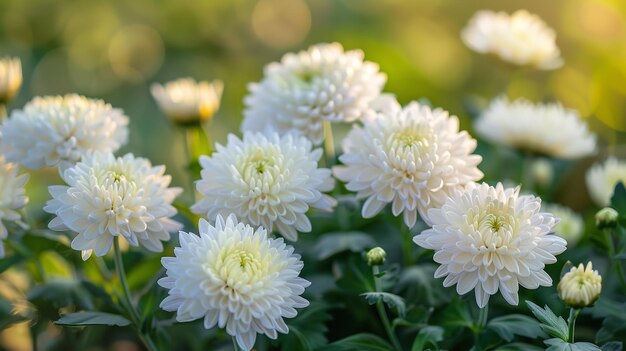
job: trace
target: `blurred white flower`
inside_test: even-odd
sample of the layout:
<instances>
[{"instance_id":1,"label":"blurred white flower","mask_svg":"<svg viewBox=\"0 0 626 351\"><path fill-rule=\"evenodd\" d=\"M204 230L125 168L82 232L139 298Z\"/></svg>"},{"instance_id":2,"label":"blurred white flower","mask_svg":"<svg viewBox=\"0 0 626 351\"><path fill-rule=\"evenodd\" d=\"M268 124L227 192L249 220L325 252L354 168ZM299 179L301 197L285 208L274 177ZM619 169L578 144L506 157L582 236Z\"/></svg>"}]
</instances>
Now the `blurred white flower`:
<instances>
[{"instance_id":1,"label":"blurred white flower","mask_svg":"<svg viewBox=\"0 0 626 351\"><path fill-rule=\"evenodd\" d=\"M19 58L2 58L0 61L0 103L6 103L11 100L16 95L20 88L22 83L22 75L21 62Z\"/></svg>"},{"instance_id":2,"label":"blurred white flower","mask_svg":"<svg viewBox=\"0 0 626 351\"><path fill-rule=\"evenodd\" d=\"M37 97L32 100L21 110L14 110L9 118L0 126L1 140L1 147L8 161L19 163L30 169L36 169L46 166L60 166L62 170L71 166L78 161L87 153L92 151L115 152L127 141L128 129L127 131L128 119L121 110L115 108L101 100L95 100L76 95Z\"/></svg>"},{"instance_id":3,"label":"blurred white flower","mask_svg":"<svg viewBox=\"0 0 626 351\"><path fill-rule=\"evenodd\" d=\"M557 287L560 298L568 305L575 308L587 307L593 305L600 295L602 288L602 278L596 270L593 269L591 260L586 267L581 263L576 267L572 267L561 279Z\"/></svg>"},{"instance_id":4,"label":"blurred white flower","mask_svg":"<svg viewBox=\"0 0 626 351\"><path fill-rule=\"evenodd\" d=\"M586 182L589 193L593 201L600 207L606 207L610 205L611 199L616 185L620 182L624 183L626 186L626 161L618 159L614 157L610 157L603 163L596 163L586 172Z\"/></svg>"},{"instance_id":5,"label":"blurred white flower","mask_svg":"<svg viewBox=\"0 0 626 351\"><path fill-rule=\"evenodd\" d=\"M5 252L3 242L8 236L8 231L4 222L15 222L23 226L20 220L21 216L17 210L21 209L29 202L25 192L24 186L29 177L28 174L18 174L19 170L16 164L5 162L4 158L0 155L0 258L5 257Z\"/></svg>"},{"instance_id":6,"label":"blurred white flower","mask_svg":"<svg viewBox=\"0 0 626 351\"><path fill-rule=\"evenodd\" d=\"M430 209L428 215L433 223L431 228L414 237L414 242L423 248L435 250L434 260L442 265L435 271L435 278L445 277L443 285L448 287L456 284L456 293L463 295L474 289L477 305L482 308L487 304L490 297L500 291L505 300L512 305L517 305L519 301L518 291L520 285L528 289L552 285L552 278L543 270L545 265L557 262L555 256L566 250L566 240L552 234L557 220L550 214L541 212L541 200L533 196L519 196L519 187L506 189L499 183L494 187L484 184L469 183L464 190L454 192L441 208Z\"/></svg>"},{"instance_id":7,"label":"blurred white flower","mask_svg":"<svg viewBox=\"0 0 626 351\"><path fill-rule=\"evenodd\" d=\"M76 250L81 250L83 259L88 259L93 250L97 256L103 256L109 251L115 237L122 236L132 246L141 245L152 252L161 252L163 248L162 242L170 239L170 232L176 232L183 227L177 222L169 218L178 212L171 204L175 197L181 192L181 188L168 188L172 178L165 174L165 166L152 166L147 159L135 157L131 154L116 158L111 153L94 153L84 157L82 161L63 172L62 178L69 186L50 186L49 191L53 198L47 202L44 211L57 215L49 224L50 229L61 231L68 229L78 233L71 243L71 247Z\"/></svg>"},{"instance_id":8,"label":"blurred white flower","mask_svg":"<svg viewBox=\"0 0 626 351\"><path fill-rule=\"evenodd\" d=\"M587 125L574 110L567 109L556 103L546 104L534 104L524 99L517 99L511 103L505 96L494 100L475 123L476 132L489 141L497 144L521 149L563 159L575 159L593 154L596 149L596 137L589 130Z\"/></svg>"},{"instance_id":9,"label":"blurred white flower","mask_svg":"<svg viewBox=\"0 0 626 351\"><path fill-rule=\"evenodd\" d=\"M279 63L275 62L266 66L263 79L258 83L249 84L249 95L243 100L246 106L242 127L243 131L263 131L268 125L273 127L281 134L294 131L309 138L317 145L323 141L323 131L322 124L324 120L332 122L351 122L374 113L368 104L380 94L387 76L380 72L377 64L363 60L365 54L360 50L345 51L339 43L332 44L318 44L296 54L292 53L286 54Z\"/></svg>"},{"instance_id":10,"label":"blurred white flower","mask_svg":"<svg viewBox=\"0 0 626 351\"><path fill-rule=\"evenodd\" d=\"M550 70L560 67L563 63L559 49L556 44L556 33L542 21L539 17L524 10L519 10L511 15L503 12L495 12L488 10L481 10L474 15L462 32L462 39L467 46L478 53L497 55L500 59L513 64L524 66L532 66L539 69Z\"/></svg>"},{"instance_id":11,"label":"blurred white flower","mask_svg":"<svg viewBox=\"0 0 626 351\"><path fill-rule=\"evenodd\" d=\"M225 328L228 334L235 337L239 346L245 350L250 350L254 345L257 333L262 333L275 340L278 332L287 334L289 330L283 319L297 316L296 308L308 307L309 302L300 296L311 283L299 276L304 264L292 247L285 244L282 238L274 239L268 237L265 229L261 227L255 230L251 227L238 222L233 214L225 220L218 214L214 227L202 218L199 223L199 236L192 233L181 232L179 238L181 247L174 249L175 257L164 257L161 262L167 270L166 277L159 279L158 284L169 290L168 295L159 306L167 311L176 311L176 321L184 322L203 318L206 330L214 327Z\"/></svg>"},{"instance_id":12,"label":"blurred white flower","mask_svg":"<svg viewBox=\"0 0 626 351\"><path fill-rule=\"evenodd\" d=\"M151 92L159 107L172 121L183 124L194 123L210 119L219 108L223 89L223 83L218 80L211 82L201 81L197 82L191 78L183 78L168 82L164 85L155 83L151 87Z\"/></svg>"},{"instance_id":13,"label":"blurred white flower","mask_svg":"<svg viewBox=\"0 0 626 351\"><path fill-rule=\"evenodd\" d=\"M532 161L531 168L531 172L534 180L539 186L543 187L547 187L552 183L554 176L554 172L553 167L549 159L543 158L538 158Z\"/></svg>"},{"instance_id":14,"label":"blurred white flower","mask_svg":"<svg viewBox=\"0 0 626 351\"><path fill-rule=\"evenodd\" d=\"M576 245L583 235L584 227L584 222L581 216L568 207L557 204L545 204L541 207L544 212L551 213L554 217L560 219L554 228L555 234L565 239L567 242L570 248Z\"/></svg>"},{"instance_id":15,"label":"blurred white flower","mask_svg":"<svg viewBox=\"0 0 626 351\"><path fill-rule=\"evenodd\" d=\"M481 156L472 154L476 147L476 141L465 131L459 132L459 120L442 109L434 109L414 102L408 105L404 109L394 108L387 109L376 118L364 121L364 127L355 125L343 142L343 154L338 158L344 165L334 167L333 171L336 177L345 182L348 190L357 192L357 198L366 200L362 209L362 216L366 218L373 217L381 211L387 203L391 203L393 215L397 216L403 213L404 222L410 227L415 226L418 210L423 220L428 223L426 212L427 208L441 206L447 197L451 189L482 178L483 174L476 166L482 161Z\"/></svg>"},{"instance_id":16,"label":"blurred white flower","mask_svg":"<svg viewBox=\"0 0 626 351\"><path fill-rule=\"evenodd\" d=\"M202 167L201 180L197 182L197 190L204 197L191 207L195 213L206 215L209 220L213 220L220 214L225 217L232 212L244 222L257 226L261 225L271 232L275 227L279 233L289 240L297 240L298 232L311 232L311 223L305 214L310 207L326 210L331 210L337 202L333 198L323 193L334 189L334 182L329 169L318 168L318 162L323 152L319 149L312 150L312 143L305 138L288 134L281 137L276 133L266 136L262 134L245 132L242 140L230 133L226 146L219 145L211 157L203 156L199 160Z\"/></svg>"}]
</instances>

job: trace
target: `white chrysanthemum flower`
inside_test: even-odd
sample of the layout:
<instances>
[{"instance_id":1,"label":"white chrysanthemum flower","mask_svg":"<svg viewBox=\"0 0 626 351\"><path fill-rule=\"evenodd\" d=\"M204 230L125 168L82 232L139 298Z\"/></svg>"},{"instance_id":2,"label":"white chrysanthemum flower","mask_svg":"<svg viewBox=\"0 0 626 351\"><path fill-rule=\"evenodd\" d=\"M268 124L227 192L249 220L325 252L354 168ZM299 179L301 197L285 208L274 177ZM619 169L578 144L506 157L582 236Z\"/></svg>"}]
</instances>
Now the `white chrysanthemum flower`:
<instances>
[{"instance_id":1,"label":"white chrysanthemum flower","mask_svg":"<svg viewBox=\"0 0 626 351\"><path fill-rule=\"evenodd\" d=\"M217 151L210 157L202 156L199 161L202 167L201 180L197 182L197 190L204 197L191 207L194 213L205 214L209 220L213 220L220 214L224 217L232 213L245 222L257 226L261 225L271 232L275 227L279 233L289 240L297 240L298 232L311 232L311 223L305 214L310 207L329 211L337 204L333 198L323 193L334 189L334 182L329 169L318 168L318 161L322 155L321 149L312 150L312 144L305 138L288 134L281 137L274 133L268 136L258 133L246 132L242 140L230 133L227 146L217 145Z\"/></svg>"},{"instance_id":2,"label":"white chrysanthemum flower","mask_svg":"<svg viewBox=\"0 0 626 351\"><path fill-rule=\"evenodd\" d=\"M559 220L554 229L555 234L563 238L567 241L569 247L575 246L582 237L584 229L584 222L581 216L568 207L557 204L544 204L542 207L544 212L551 213L554 217L559 219Z\"/></svg>"},{"instance_id":3,"label":"white chrysanthemum flower","mask_svg":"<svg viewBox=\"0 0 626 351\"><path fill-rule=\"evenodd\" d=\"M132 246L141 245L152 252L160 252L164 249L161 241L170 240L170 233L183 228L179 223L169 218L178 212L170 203L183 190L179 188L168 188L172 178L165 174L165 166L152 166L147 159L135 157L131 154L116 158L110 153L94 153L84 157L82 161L65 171L61 176L68 186L50 186L49 190L53 198L44 207L44 211L57 215L49 224L50 229L62 231L68 229L78 233L71 243L71 247L76 250L81 250L83 259L88 259L93 250L98 257L108 253L115 238L120 235Z\"/></svg>"},{"instance_id":4,"label":"white chrysanthemum flower","mask_svg":"<svg viewBox=\"0 0 626 351\"><path fill-rule=\"evenodd\" d=\"M201 81L197 82L191 78L183 78L168 82L164 85L154 83L151 88L151 92L159 107L172 121L183 124L194 123L210 119L219 108L223 89L223 83L218 80L211 82Z\"/></svg>"},{"instance_id":5,"label":"white chrysanthemum flower","mask_svg":"<svg viewBox=\"0 0 626 351\"><path fill-rule=\"evenodd\" d=\"M204 318L204 328L225 328L228 334L235 337L239 346L245 350L250 350L254 345L257 333L262 333L273 339L277 339L277 332L286 334L289 330L283 319L297 316L296 308L308 307L308 301L300 296L311 283L299 276L304 264L292 247L285 244L282 238L274 239L268 238L266 230L262 227L255 230L251 227L238 222L233 214L224 221L218 214L214 227L202 218L199 223L199 236L181 231L179 236L181 247L174 250L175 257L162 257L162 264L167 270L166 277L159 279L158 284L169 290L168 295L159 306L167 311L176 311L176 321L183 322Z\"/></svg>"},{"instance_id":6,"label":"white chrysanthemum flower","mask_svg":"<svg viewBox=\"0 0 626 351\"><path fill-rule=\"evenodd\" d=\"M519 10L511 15L503 12L495 12L487 10L477 12L470 21L468 25L462 32L462 39L469 48L479 53L496 55L501 59L512 64L524 66L532 66L540 69L549 70L560 67L563 63L559 49L556 44L556 33L542 21L539 17L524 10Z\"/></svg>"},{"instance_id":7,"label":"white chrysanthemum flower","mask_svg":"<svg viewBox=\"0 0 626 351\"><path fill-rule=\"evenodd\" d=\"M16 95L20 88L22 83L22 75L21 62L19 58L2 58L0 61L0 103L6 103L11 100Z\"/></svg>"},{"instance_id":8,"label":"white chrysanthemum flower","mask_svg":"<svg viewBox=\"0 0 626 351\"><path fill-rule=\"evenodd\" d=\"M545 265L557 262L555 256L566 250L566 241L556 235L551 235L558 220L548 213L541 213L541 199L530 195L519 196L519 187L505 189L499 182L494 188L486 184L469 183L464 190L454 192L441 208L430 209L428 215L433 223L431 228L414 237L414 242L423 248L435 250L434 260L442 265L435 271L435 278L445 277L443 285L448 287L456 284L456 290L461 296L474 289L478 306L482 308L487 304L490 297L499 291L508 303L517 305L519 300L518 291L520 285L528 289L535 289L541 286L552 286L552 279L544 270Z\"/></svg>"},{"instance_id":9,"label":"white chrysanthemum flower","mask_svg":"<svg viewBox=\"0 0 626 351\"><path fill-rule=\"evenodd\" d=\"M30 169L36 169L46 166L59 166L64 169L73 165L89 152L95 151L106 152L115 152L127 141L128 129L127 131L128 119L121 110L115 108L101 100L95 100L76 95L37 97L32 100L21 110L15 110L11 113L11 117L0 126L1 140L1 147L8 161L19 163Z\"/></svg>"},{"instance_id":10,"label":"white chrysanthemum flower","mask_svg":"<svg viewBox=\"0 0 626 351\"><path fill-rule=\"evenodd\" d=\"M376 118L364 121L364 127L355 125L343 142L343 154L339 159L345 165L333 167L333 171L336 177L345 182L348 190L357 192L357 198L362 199L367 198L362 209L362 215L366 218L373 217L383 209L386 204L391 203L393 215L397 216L402 213L406 224L410 227L415 226L417 213L427 222L426 210L431 207L437 207L443 204L451 189L482 178L483 174L476 166L482 161L481 156L472 154L478 144L464 131L459 132L459 120L442 109L435 109L413 102L403 109L395 108L386 109Z\"/></svg>"},{"instance_id":11,"label":"white chrysanthemum flower","mask_svg":"<svg viewBox=\"0 0 626 351\"><path fill-rule=\"evenodd\" d=\"M271 63L265 67L263 81L249 85L250 94L244 98L246 108L241 130L248 131L263 131L268 125L274 128L281 134L294 131L309 138L317 145L323 141L322 121L339 122L351 122L373 113L369 105L380 93L386 81L386 75L380 72L377 64L363 60L364 54L359 50L345 51L339 43L314 45L304 52L286 54L279 63Z\"/></svg>"},{"instance_id":12,"label":"white chrysanthemum flower","mask_svg":"<svg viewBox=\"0 0 626 351\"><path fill-rule=\"evenodd\" d=\"M4 246L2 241L8 237L8 231L4 222L15 222L23 226L20 220L21 216L18 210L24 207L29 202L25 192L24 186L29 177L28 174L18 175L19 170L16 164L5 162L4 158L0 155L0 259L5 256Z\"/></svg>"},{"instance_id":13,"label":"white chrysanthemum flower","mask_svg":"<svg viewBox=\"0 0 626 351\"><path fill-rule=\"evenodd\" d=\"M568 305L575 308L579 308L591 306L597 301L601 293L602 285L602 278L596 270L593 269L591 260L585 267L581 262L578 267L574 267L562 277L557 287L560 298Z\"/></svg>"},{"instance_id":14,"label":"white chrysanthemum flower","mask_svg":"<svg viewBox=\"0 0 626 351\"><path fill-rule=\"evenodd\" d=\"M606 207L610 205L611 199L616 185L620 182L624 183L626 186L626 161L618 159L614 157L610 157L603 163L597 163L587 171L586 180L588 190L593 201L600 207Z\"/></svg>"},{"instance_id":15,"label":"white chrysanthemum flower","mask_svg":"<svg viewBox=\"0 0 626 351\"><path fill-rule=\"evenodd\" d=\"M494 100L475 123L476 132L486 139L497 144L521 149L563 159L574 159L594 154L596 147L596 136L590 132L588 127L576 111L565 108L558 103L542 104L534 104L524 99L518 99L510 103L507 98L503 97Z\"/></svg>"}]
</instances>

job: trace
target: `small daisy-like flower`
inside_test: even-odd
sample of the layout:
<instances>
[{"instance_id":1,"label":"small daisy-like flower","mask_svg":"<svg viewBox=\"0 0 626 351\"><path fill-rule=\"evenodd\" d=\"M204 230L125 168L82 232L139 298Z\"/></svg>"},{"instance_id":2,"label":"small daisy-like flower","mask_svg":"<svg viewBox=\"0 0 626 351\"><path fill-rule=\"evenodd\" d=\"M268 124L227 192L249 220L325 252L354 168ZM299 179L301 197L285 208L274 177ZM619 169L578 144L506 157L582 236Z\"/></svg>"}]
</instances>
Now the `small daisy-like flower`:
<instances>
[{"instance_id":1,"label":"small daisy-like flower","mask_svg":"<svg viewBox=\"0 0 626 351\"><path fill-rule=\"evenodd\" d=\"M555 234L563 238L567 241L569 247L573 247L582 237L584 229L584 223L581 216L568 207L557 204L546 204L542 207L544 212L551 213L554 217L559 219L559 220L554 229Z\"/></svg>"},{"instance_id":2,"label":"small daisy-like flower","mask_svg":"<svg viewBox=\"0 0 626 351\"><path fill-rule=\"evenodd\" d=\"M601 293L602 285L602 278L596 270L593 271L592 262L588 262L586 268L581 262L578 267L574 267L562 277L557 287L560 298L568 305L575 308L579 308L592 306L598 299Z\"/></svg>"},{"instance_id":3,"label":"small daisy-like flower","mask_svg":"<svg viewBox=\"0 0 626 351\"><path fill-rule=\"evenodd\" d=\"M524 10L519 10L511 15L503 12L495 12L487 10L477 12L470 21L468 25L462 32L462 39L469 48L479 53L497 55L500 59L513 64L523 66L532 66L539 69L548 70L558 68L563 64L559 49L556 44L556 33L542 21L539 17Z\"/></svg>"},{"instance_id":4,"label":"small daisy-like flower","mask_svg":"<svg viewBox=\"0 0 626 351\"><path fill-rule=\"evenodd\" d=\"M18 175L19 168L16 164L5 162L4 158L0 155L0 259L5 256L4 246L2 241L8 237L8 231L4 222L15 222L19 225L25 225L20 222L21 216L18 210L24 207L29 202L25 192L24 186L29 177L27 174Z\"/></svg>"},{"instance_id":5,"label":"small daisy-like flower","mask_svg":"<svg viewBox=\"0 0 626 351\"><path fill-rule=\"evenodd\" d=\"M397 216L403 213L404 222L411 228L415 225L418 211L424 220L429 222L425 212L428 208L442 205L451 189L482 178L483 174L476 166L482 161L481 156L472 154L478 144L464 131L459 132L459 120L442 109L434 109L414 102L403 108L387 108L376 118L364 121L364 127L354 126L342 144L344 154L338 158L344 165L334 167L333 171L336 177L345 182L348 190L357 192L357 198L366 200L362 209L362 215L366 218L373 217L383 209L386 204L391 203L393 215Z\"/></svg>"},{"instance_id":6,"label":"small daisy-like flower","mask_svg":"<svg viewBox=\"0 0 626 351\"><path fill-rule=\"evenodd\" d=\"M214 327L225 328L228 334L235 337L239 346L245 350L250 350L254 345L257 333L262 333L273 339L277 339L277 332L289 333L283 318L294 318L297 314L296 308L308 307L309 302L300 296L311 283L299 276L304 264L292 247L285 244L282 238L274 239L268 237L265 228L256 229L238 222L233 214L224 221L218 214L214 227L202 218L199 223L199 236L192 233L180 232L180 247L174 249L175 257L162 257L162 264L167 269L166 277L159 279L158 284L169 290L168 295L159 306L167 311L176 311L176 321L184 322L203 318L206 330Z\"/></svg>"},{"instance_id":7,"label":"small daisy-like flower","mask_svg":"<svg viewBox=\"0 0 626 351\"><path fill-rule=\"evenodd\" d=\"M541 104L534 104L524 99L520 99L510 102L506 97L495 99L475 123L476 132L489 141L501 145L517 148L558 158L567 159L574 159L594 154L596 147L596 136L590 132L587 125L580 117L576 111L564 108L559 103Z\"/></svg>"},{"instance_id":8,"label":"small daisy-like flower","mask_svg":"<svg viewBox=\"0 0 626 351\"><path fill-rule=\"evenodd\" d=\"M223 88L223 83L218 80L211 82L202 81L198 82L191 78L183 78L169 82L164 85L154 83L151 88L151 92L159 107L174 123L185 124L196 123L211 119L215 112L219 109Z\"/></svg>"},{"instance_id":9,"label":"small daisy-like flower","mask_svg":"<svg viewBox=\"0 0 626 351\"><path fill-rule=\"evenodd\" d=\"M22 75L21 62L19 58L2 58L0 61L0 103L6 103L13 99L21 87L22 81Z\"/></svg>"},{"instance_id":10,"label":"small daisy-like flower","mask_svg":"<svg viewBox=\"0 0 626 351\"><path fill-rule=\"evenodd\" d=\"M84 157L86 153L94 151L107 152L116 152L127 140L127 131L128 119L121 110L115 108L101 100L94 100L76 95L36 97L21 110L15 110L11 113L11 117L0 126L1 137L0 141L2 149L8 161L19 163L30 169L37 169L46 166L59 166L63 169L69 167Z\"/></svg>"},{"instance_id":11,"label":"small daisy-like flower","mask_svg":"<svg viewBox=\"0 0 626 351\"><path fill-rule=\"evenodd\" d=\"M242 127L243 131L263 131L268 125L274 128L281 134L294 131L309 138L316 146L323 141L322 121L339 122L351 122L365 117L373 113L369 105L380 93L386 81L386 75L380 72L377 64L363 60L364 54L359 50L344 51L343 47L337 43L331 44L318 44L296 54L292 53L286 54L279 63L272 63L265 67L264 76L261 82L249 84L250 94L243 99L246 106Z\"/></svg>"},{"instance_id":12,"label":"small daisy-like flower","mask_svg":"<svg viewBox=\"0 0 626 351\"><path fill-rule=\"evenodd\" d=\"M165 166L152 166L148 159L137 158L130 154L116 158L110 153L94 153L84 157L82 161L65 171L61 176L68 186L50 186L49 190L53 198L44 207L44 211L57 215L49 224L50 229L61 231L68 229L78 233L70 245L73 249L82 251L83 260L87 260L94 251L97 256L102 256L108 253L115 238L120 235L132 246L141 245L152 252L161 252L163 248L162 242L170 239L170 232L178 231L182 226L177 222L169 218L178 212L171 204L175 197L181 192L181 188L168 188L172 178L165 174Z\"/></svg>"},{"instance_id":13,"label":"small daisy-like flower","mask_svg":"<svg viewBox=\"0 0 626 351\"><path fill-rule=\"evenodd\" d=\"M611 199L616 185L620 182L624 183L626 186L626 161L618 159L614 157L610 157L603 163L597 163L588 170L586 174L586 182L588 190L593 201L600 207L606 207L610 205Z\"/></svg>"},{"instance_id":14,"label":"small daisy-like flower","mask_svg":"<svg viewBox=\"0 0 626 351\"><path fill-rule=\"evenodd\" d=\"M205 214L209 220L213 220L220 214L224 217L232 213L236 215L243 221L256 227L261 225L271 232L275 227L279 233L289 240L297 240L298 232L311 232L311 223L305 214L310 207L330 211L336 203L333 198L323 193L334 189L334 182L329 169L318 168L318 162L323 152L319 149L312 150L311 142L305 138L288 134L281 137L274 133L268 136L258 133L244 133L243 140L230 133L227 146L217 145L217 150L211 157L203 156L199 160L202 167L201 180L197 182L197 190L204 197L191 207L194 213Z\"/></svg>"},{"instance_id":15,"label":"small daisy-like flower","mask_svg":"<svg viewBox=\"0 0 626 351\"><path fill-rule=\"evenodd\" d=\"M499 183L494 187L484 184L468 183L464 190L455 192L441 208L430 209L428 214L433 224L431 228L414 237L414 242L423 248L435 250L434 260L442 265L435 271L435 278L445 277L443 285L448 287L456 284L456 293L463 295L474 289L478 306L482 308L487 304L490 297L500 291L505 300L512 305L517 305L519 300L518 291L520 285L528 289L535 289L541 286L552 286L552 279L544 270L545 264L556 263L556 256L566 250L566 240L552 234L557 221L551 214L541 212L541 199L530 195L519 196L519 187L506 189Z\"/></svg>"}]
</instances>

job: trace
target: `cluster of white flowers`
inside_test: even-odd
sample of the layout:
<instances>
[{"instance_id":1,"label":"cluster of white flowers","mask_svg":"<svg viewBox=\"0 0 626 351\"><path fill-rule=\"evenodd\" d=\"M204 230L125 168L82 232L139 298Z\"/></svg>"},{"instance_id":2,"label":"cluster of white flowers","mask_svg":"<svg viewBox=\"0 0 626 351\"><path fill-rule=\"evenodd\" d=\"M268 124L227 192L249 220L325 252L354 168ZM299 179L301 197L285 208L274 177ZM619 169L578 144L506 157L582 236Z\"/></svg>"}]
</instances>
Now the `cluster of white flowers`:
<instances>
[{"instance_id":1,"label":"cluster of white flowers","mask_svg":"<svg viewBox=\"0 0 626 351\"><path fill-rule=\"evenodd\" d=\"M170 219L177 211L171 204L174 199L183 189L168 187L172 177L164 175L165 166L153 167L147 159L136 158L131 154L116 158L111 153L94 153L84 157L82 161L63 172L62 177L68 186L52 186L48 189L53 198L43 209L57 216L48 224L51 229L60 231L71 230L78 233L71 243L73 249L82 251L83 260L89 259L93 251L98 257L108 253L116 237L121 236L132 246L141 245L151 251L160 252L164 249L161 241L170 240L170 233L183 228L179 223Z\"/></svg>"},{"instance_id":2,"label":"cluster of white flowers","mask_svg":"<svg viewBox=\"0 0 626 351\"><path fill-rule=\"evenodd\" d=\"M205 215L212 221L219 215L226 216L233 212L242 220L255 226L261 225L268 230L275 228L288 240L297 240L298 232L311 232L311 223L306 214L310 207L330 211L337 201L322 192L333 190L334 184L330 169L318 168L318 161L322 155L321 149L312 150L312 143L305 138L288 134L283 136L273 133L269 136L258 133L245 132L242 140L232 134L228 136L227 146L217 145L217 151L210 157L202 156L199 161L202 167L201 179L197 184L197 189L204 197L191 207L194 212Z\"/></svg>"},{"instance_id":3,"label":"cluster of white flowers","mask_svg":"<svg viewBox=\"0 0 626 351\"><path fill-rule=\"evenodd\" d=\"M534 104L524 99L518 99L512 102L506 98L496 98L475 123L476 132L486 139L499 145L508 146L563 159L575 159L593 154L596 149L596 136L590 132L587 125L580 117L576 111L563 108L560 104Z\"/></svg>"},{"instance_id":4,"label":"cluster of white flowers","mask_svg":"<svg viewBox=\"0 0 626 351\"><path fill-rule=\"evenodd\" d=\"M29 202L25 192L24 186L29 178L27 174L18 175L19 170L17 164L6 162L0 155L0 258L4 258L5 254L3 241L8 237L8 231L4 222L14 222L23 226L20 220L21 216L18 210L24 207Z\"/></svg>"},{"instance_id":5,"label":"cluster of white flowers","mask_svg":"<svg viewBox=\"0 0 626 351\"><path fill-rule=\"evenodd\" d=\"M286 54L279 63L272 63L266 66L263 81L249 85L250 94L244 100L246 107L241 130L248 131L263 131L270 126L281 133L296 132L309 138L317 145L323 141L322 121L339 122L351 122L369 115L373 113L369 105L379 94L386 81L386 75L380 73L378 65L363 60L364 54L359 50L345 51L339 43L313 45L307 51Z\"/></svg>"},{"instance_id":6,"label":"cluster of white flowers","mask_svg":"<svg viewBox=\"0 0 626 351\"><path fill-rule=\"evenodd\" d=\"M167 269L166 276L157 282L170 291L160 305L164 310L177 312L176 319L181 322L203 318L205 328L219 327L225 328L227 333L235 337L240 347L247 351L253 348L257 333L262 333L273 339L277 338L277 332L288 333L288 328L283 319L295 317L297 313L295 309L307 307L309 302L300 296L311 283L299 277L303 263L292 247L285 244L282 238L276 239L269 238L265 229L261 227L257 229L239 222L233 214L225 220L218 214L214 227L201 218L199 225L199 236L192 233L181 232L179 238L181 246L175 249L175 257L162 258L163 266Z\"/></svg>"},{"instance_id":7,"label":"cluster of white flowers","mask_svg":"<svg viewBox=\"0 0 626 351\"><path fill-rule=\"evenodd\" d=\"M513 64L524 66L532 66L546 70L554 69L559 67L564 63L560 56L560 51L555 42L556 36L555 32L542 21L539 17L524 10L517 11L511 15L503 12L495 12L487 10L483 10L476 13L462 33L462 38L466 45L478 53L497 55L500 59Z\"/></svg>"},{"instance_id":8,"label":"cluster of white flowers","mask_svg":"<svg viewBox=\"0 0 626 351\"><path fill-rule=\"evenodd\" d=\"M611 199L616 185L620 182L624 183L626 186L626 161L618 159L614 157L610 157L605 162L596 164L586 173L586 179L587 187L593 201L600 207L605 207L610 205Z\"/></svg>"},{"instance_id":9,"label":"cluster of white flowers","mask_svg":"<svg viewBox=\"0 0 626 351\"><path fill-rule=\"evenodd\" d=\"M11 162L19 163L30 169L37 169L46 166L59 166L64 169L73 165L88 153L96 151L105 152L114 152L127 142L127 129L128 119L121 110L115 108L101 100L95 100L76 95L36 97L22 109L13 111L9 119L5 120L0 127L0 147L7 160Z\"/></svg>"},{"instance_id":10,"label":"cluster of white flowers","mask_svg":"<svg viewBox=\"0 0 626 351\"><path fill-rule=\"evenodd\" d=\"M529 289L552 285L552 279L544 270L545 265L557 262L555 256L566 250L566 241L555 235L551 235L558 220L550 214L541 212L541 200L533 196L519 196L519 187L506 189L499 183L494 187L484 184L469 183L463 191L457 191L450 196L441 208L429 209L428 214L433 226L414 237L415 243L424 248L435 250L434 260L442 265L435 272L435 278L445 277L443 284L448 287L456 284L456 291L462 295L474 289L476 301L479 307L484 307L491 296L500 291L505 300L511 304L517 305L519 285Z\"/></svg>"}]
</instances>

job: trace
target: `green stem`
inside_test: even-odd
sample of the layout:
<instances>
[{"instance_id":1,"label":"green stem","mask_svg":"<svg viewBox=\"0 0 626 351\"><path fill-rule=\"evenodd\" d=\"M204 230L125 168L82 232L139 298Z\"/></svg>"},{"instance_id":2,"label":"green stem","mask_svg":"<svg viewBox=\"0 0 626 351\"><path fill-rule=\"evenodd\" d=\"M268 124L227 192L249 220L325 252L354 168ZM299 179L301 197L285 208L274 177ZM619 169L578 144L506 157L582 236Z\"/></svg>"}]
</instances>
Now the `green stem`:
<instances>
[{"instance_id":1,"label":"green stem","mask_svg":"<svg viewBox=\"0 0 626 351\"><path fill-rule=\"evenodd\" d=\"M622 266L619 260L615 260L615 249L612 236L612 230L609 228L604 229L604 234L608 249L608 252L611 262L613 265L619 280L622 288L625 293L626 291L626 281L624 275Z\"/></svg>"},{"instance_id":2,"label":"green stem","mask_svg":"<svg viewBox=\"0 0 626 351\"><path fill-rule=\"evenodd\" d=\"M574 343L575 331L575 324L577 317L581 310L576 308L571 308L568 320L569 338L568 342L570 343Z\"/></svg>"},{"instance_id":3,"label":"green stem","mask_svg":"<svg viewBox=\"0 0 626 351\"><path fill-rule=\"evenodd\" d=\"M135 327L140 338L149 351L158 351L158 349L148 333L142 333L140 323L141 319L133 302L131 293L127 281L120 248L119 245L119 236L114 239L114 252L116 271L123 289L123 297L125 301L126 308L131 320Z\"/></svg>"},{"instance_id":4,"label":"green stem","mask_svg":"<svg viewBox=\"0 0 626 351\"><path fill-rule=\"evenodd\" d=\"M334 139L332 130L332 126L330 121L325 120L323 123L324 147L324 151L326 162L326 167L331 167L335 164L336 156L334 143Z\"/></svg>"},{"instance_id":5,"label":"green stem","mask_svg":"<svg viewBox=\"0 0 626 351\"><path fill-rule=\"evenodd\" d=\"M489 304L487 303L483 309L482 307L479 311L478 322L478 326L480 329L481 331L487 324L488 318Z\"/></svg>"},{"instance_id":6,"label":"green stem","mask_svg":"<svg viewBox=\"0 0 626 351\"><path fill-rule=\"evenodd\" d=\"M394 332L391 326L391 324L385 310L384 305L382 301L378 301L376 304L376 308L384 328L389 338L393 345L395 350L399 351L403 350L402 349L401 345ZM380 273L379 266L376 265L372 266L373 277L374 275L375 291L378 292L382 292L382 286L379 275Z\"/></svg>"},{"instance_id":7,"label":"green stem","mask_svg":"<svg viewBox=\"0 0 626 351\"><path fill-rule=\"evenodd\" d=\"M405 266L409 266L413 264L413 244L412 239L410 233L410 229L405 224L401 218L400 226L401 225L400 233L402 242L402 246L403 256Z\"/></svg>"},{"instance_id":8,"label":"green stem","mask_svg":"<svg viewBox=\"0 0 626 351\"><path fill-rule=\"evenodd\" d=\"M534 177L532 168L534 159L533 155L530 153L526 153L523 160L521 176L521 183L524 189L529 192L534 192L534 181L533 177Z\"/></svg>"}]
</instances>

